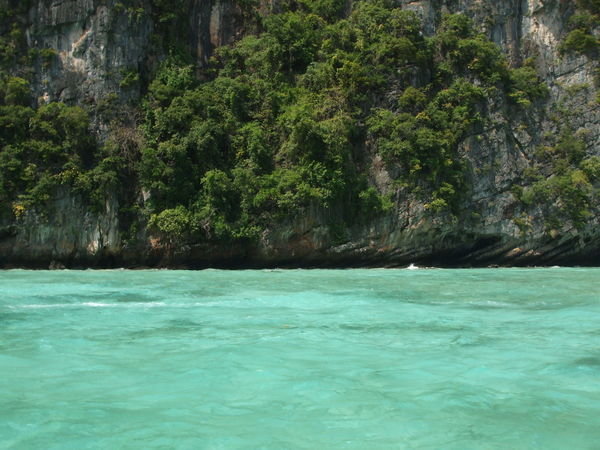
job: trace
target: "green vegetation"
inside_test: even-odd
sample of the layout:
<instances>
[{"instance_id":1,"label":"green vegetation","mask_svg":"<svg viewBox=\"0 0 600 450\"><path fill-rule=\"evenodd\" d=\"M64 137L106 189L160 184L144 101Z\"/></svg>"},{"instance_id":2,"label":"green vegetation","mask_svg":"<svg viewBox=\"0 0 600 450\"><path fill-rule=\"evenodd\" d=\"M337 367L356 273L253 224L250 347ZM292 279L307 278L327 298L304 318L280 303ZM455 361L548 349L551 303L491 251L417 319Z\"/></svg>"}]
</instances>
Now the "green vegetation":
<instances>
[{"instance_id":1,"label":"green vegetation","mask_svg":"<svg viewBox=\"0 0 600 450\"><path fill-rule=\"evenodd\" d=\"M312 205L344 206L345 220L355 222L387 210L392 204L390 197L369 186L360 168L365 164L364 141L369 140L391 168L399 170L398 184L423 195L433 213L444 210L456 211L461 194L466 187L464 164L457 155L457 146L471 128L481 122L485 95L505 90L516 105L527 106L547 93L531 66L511 71L498 48L477 32L468 18L459 14L445 17L439 32L432 40L424 37L416 14L379 2L357 2L348 18L339 18L341 3L305 1L297 8L267 17L262 24L264 32L218 50L209 69L211 80L198 84L191 67L173 57L165 62L149 88L144 127L147 145L142 152L139 180L151 193L152 224L167 235L185 236L196 234L212 239L251 238L271 224ZM380 102L390 85L401 86L401 92L394 101Z\"/></svg>"},{"instance_id":2,"label":"green vegetation","mask_svg":"<svg viewBox=\"0 0 600 450\"><path fill-rule=\"evenodd\" d=\"M31 207L44 206L59 186L67 186L84 195L96 205L100 204L104 198L104 189L116 181L116 168L110 168L110 161L108 157L97 151L95 142L89 131L89 123L88 114L81 108L68 106L61 103L51 103L34 109L29 106L29 86L26 80L16 77L11 77L0 80L0 176L0 203L5 211L10 208L18 217Z\"/></svg>"},{"instance_id":3,"label":"green vegetation","mask_svg":"<svg viewBox=\"0 0 600 450\"><path fill-rule=\"evenodd\" d=\"M445 15L434 37L424 37L418 16L385 0L355 2L347 16L343 0L301 0L282 3L281 12L257 19L257 32L230 46L218 48L201 77L175 42L179 26L186 17L188 1L152 0L152 8L144 11L140 0L122 0L115 4L134 25L149 13L170 51L150 81L142 77L134 67L120 73L120 88L139 87L145 91L140 124L124 125L115 109L115 97L107 96L94 111L103 122L112 124L112 134L104 146L98 146L90 135L88 114L81 108L54 103L34 108L26 79L3 75L0 90L0 199L18 216L30 207L43 205L57 187L68 186L99 208L108 192L126 183L150 194L144 212L150 226L172 243L190 238L212 240L255 239L267 228L312 207L333 207L340 212L340 219L331 225L331 234L343 241L345 225L371 219L393 208L394 195L420 195L431 214L460 214L461 196L468 191L467 168L458 151L461 142L485 123L488 96L505 97L509 108L527 108L547 94L531 63L511 70L499 48L478 32L466 15ZM380 192L368 182L368 152L378 152L394 178L398 192ZM0 57L13 65L22 31L3 35ZM597 172L593 160L580 170L588 178ZM56 54L43 49L36 56L49 64ZM250 12L254 6L252 0L239 3ZM123 203L134 211L133 194Z\"/></svg>"},{"instance_id":4,"label":"green vegetation","mask_svg":"<svg viewBox=\"0 0 600 450\"><path fill-rule=\"evenodd\" d=\"M121 88L127 88L138 84L140 80L139 74L138 74L137 70L131 69L122 72L121 80L119 84Z\"/></svg>"},{"instance_id":5,"label":"green vegetation","mask_svg":"<svg viewBox=\"0 0 600 450\"><path fill-rule=\"evenodd\" d=\"M528 171L531 184L524 189L514 190L515 194L527 205L531 206L535 205L543 208L548 228L560 228L560 224L564 224L565 220L570 221L576 229L583 227L592 213L592 208L596 201L599 191L597 184L600 179L600 159L596 156L586 157L584 141L567 128L560 135L554 145L538 147L536 154L537 165ZM544 168L550 172L543 173Z\"/></svg>"},{"instance_id":6,"label":"green vegetation","mask_svg":"<svg viewBox=\"0 0 600 450\"><path fill-rule=\"evenodd\" d=\"M569 32L561 44L560 49L561 53L574 52L591 56L597 55L600 45L600 40L594 35L593 30L600 25L600 6L598 0L577 0L577 12L569 19Z\"/></svg>"}]
</instances>

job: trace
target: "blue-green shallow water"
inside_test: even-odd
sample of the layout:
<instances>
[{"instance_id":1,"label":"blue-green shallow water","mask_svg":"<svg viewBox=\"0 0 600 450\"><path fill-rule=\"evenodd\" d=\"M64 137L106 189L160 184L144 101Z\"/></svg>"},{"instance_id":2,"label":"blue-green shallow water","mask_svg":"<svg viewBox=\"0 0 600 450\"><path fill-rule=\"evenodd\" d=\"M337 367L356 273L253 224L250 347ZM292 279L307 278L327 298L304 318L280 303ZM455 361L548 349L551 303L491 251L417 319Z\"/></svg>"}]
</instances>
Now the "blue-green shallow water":
<instances>
[{"instance_id":1,"label":"blue-green shallow water","mask_svg":"<svg viewBox=\"0 0 600 450\"><path fill-rule=\"evenodd\" d=\"M87 448L275 448L447 448L600 448L600 269L562 269L275 271L128 271L0 272L0 448L78 449Z\"/></svg>"}]
</instances>

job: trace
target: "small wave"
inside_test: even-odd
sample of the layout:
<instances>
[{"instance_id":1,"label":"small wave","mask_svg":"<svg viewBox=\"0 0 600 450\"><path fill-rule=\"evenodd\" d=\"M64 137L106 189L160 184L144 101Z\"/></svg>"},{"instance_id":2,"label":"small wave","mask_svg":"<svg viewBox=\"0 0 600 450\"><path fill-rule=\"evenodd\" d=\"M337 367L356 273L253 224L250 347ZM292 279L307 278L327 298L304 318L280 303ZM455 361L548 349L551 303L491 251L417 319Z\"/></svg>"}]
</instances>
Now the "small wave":
<instances>
[{"instance_id":1,"label":"small wave","mask_svg":"<svg viewBox=\"0 0 600 450\"><path fill-rule=\"evenodd\" d=\"M442 268L434 266L418 266L413 263L412 262L409 266L404 268L404 270L443 270Z\"/></svg>"},{"instance_id":2,"label":"small wave","mask_svg":"<svg viewBox=\"0 0 600 450\"><path fill-rule=\"evenodd\" d=\"M514 305L510 303L498 301L490 300L486 300L488 301L482 301L473 303L473 305L478 306L494 308L510 308L514 307Z\"/></svg>"},{"instance_id":3,"label":"small wave","mask_svg":"<svg viewBox=\"0 0 600 450\"><path fill-rule=\"evenodd\" d=\"M99 308L106 307L159 307L167 305L163 302L129 302L124 304L122 303L116 304L112 303L90 302L86 302L78 305L89 307Z\"/></svg>"},{"instance_id":4,"label":"small wave","mask_svg":"<svg viewBox=\"0 0 600 450\"><path fill-rule=\"evenodd\" d=\"M163 302L136 302L124 304L107 303L97 302L87 302L83 303L71 303L49 304L27 304L29 305L8 306L12 309L48 309L71 308L89 307L92 308L120 308L143 307L154 307L167 305Z\"/></svg>"},{"instance_id":5,"label":"small wave","mask_svg":"<svg viewBox=\"0 0 600 450\"><path fill-rule=\"evenodd\" d=\"M8 308L13 310L26 309L55 309L68 308L72 309L81 308L113 308L130 309L139 308L143 309L150 308L193 308L200 307L231 306L231 304L220 302L204 302L182 303L150 302L107 303L100 302L86 302L82 303L68 303L46 304L9 305Z\"/></svg>"},{"instance_id":6,"label":"small wave","mask_svg":"<svg viewBox=\"0 0 600 450\"><path fill-rule=\"evenodd\" d=\"M9 309L41 309L60 308L69 307L75 305L67 304L50 304L46 305L40 304L32 304L28 305L8 306Z\"/></svg>"}]
</instances>

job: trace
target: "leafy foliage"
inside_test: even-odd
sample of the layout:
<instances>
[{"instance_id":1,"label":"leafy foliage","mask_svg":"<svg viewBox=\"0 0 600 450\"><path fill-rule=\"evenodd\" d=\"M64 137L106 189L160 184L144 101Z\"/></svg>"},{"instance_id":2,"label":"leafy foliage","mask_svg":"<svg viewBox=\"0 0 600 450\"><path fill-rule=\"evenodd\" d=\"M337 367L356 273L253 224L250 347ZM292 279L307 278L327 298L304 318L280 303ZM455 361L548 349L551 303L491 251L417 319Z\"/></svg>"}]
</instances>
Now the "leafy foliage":
<instances>
[{"instance_id":1,"label":"leafy foliage","mask_svg":"<svg viewBox=\"0 0 600 450\"><path fill-rule=\"evenodd\" d=\"M61 103L50 103L35 109L28 106L29 98L29 87L25 80L13 77L5 80L0 87L0 202L6 207L11 204L21 213L32 207L44 205L52 196L56 188L62 185L69 186L100 205L104 199L104 190L117 182L119 163L106 154L98 153L95 141L89 131L89 116L81 107L70 107Z\"/></svg>"},{"instance_id":2,"label":"leafy foliage","mask_svg":"<svg viewBox=\"0 0 600 450\"><path fill-rule=\"evenodd\" d=\"M569 19L569 31L559 48L562 53L573 52L587 55L591 57L596 56L600 48L600 40L594 33L594 29L600 25L600 6L597 0L577 0L578 11Z\"/></svg>"},{"instance_id":3,"label":"leafy foliage","mask_svg":"<svg viewBox=\"0 0 600 450\"><path fill-rule=\"evenodd\" d=\"M583 227L589 217L599 190L596 186L600 178L600 159L596 156L586 157L586 149L585 142L566 127L559 136L555 145L539 147L535 155L540 167L550 166L551 170L547 177L538 172L530 170L534 175L531 185L521 190L518 195L526 205L536 205L544 209L548 228L558 228L560 224L569 221L577 228Z\"/></svg>"},{"instance_id":4,"label":"leafy foliage","mask_svg":"<svg viewBox=\"0 0 600 450\"><path fill-rule=\"evenodd\" d=\"M368 184L359 169L364 162L363 143L370 139L389 166L399 168L399 184L429 197L430 211L455 210L466 186L464 164L458 156L457 147L466 134L481 121L485 95L503 86L517 105L528 105L546 93L532 66L511 71L497 47L475 31L470 19L458 14L445 17L435 38L424 38L417 15L384 2L356 2L349 16L341 19L342 2L306 1L263 20L263 33L246 37L234 45L218 49L207 72L211 79L200 84L194 78L192 68L174 57L164 62L149 88L144 127L147 145L142 152L139 174L142 185L150 191L154 223L161 232L181 236L201 235L212 239L251 238L273 223L312 205L343 205L347 220L352 221L390 209L392 200ZM181 217L185 209L187 219L177 222L187 229L170 232L170 227L158 220L163 211L177 211ZM397 100L381 106L381 97L390 84L403 87ZM415 77L416 72L431 76Z\"/></svg>"},{"instance_id":5,"label":"leafy foliage","mask_svg":"<svg viewBox=\"0 0 600 450\"><path fill-rule=\"evenodd\" d=\"M345 216L331 228L333 235L347 223L370 219L392 208L394 192L382 192L368 183L366 149L380 154L403 191L423 196L432 214L458 211L462 193L468 190L465 165L457 153L460 142L484 121L487 95L504 91L514 108L527 107L547 94L532 65L510 70L498 47L476 31L466 15L445 15L434 37L424 37L418 16L386 0L354 2L350 11L343 0L292 0L279 4L280 11L258 19L257 31L230 46L219 47L201 75L175 45L189 9L189 0L169 1L155 0L144 10L142 0L120 0L114 4L134 26L149 15L171 52L149 81L133 67L121 72L120 88L140 87L146 90L139 130L116 126L105 146L100 149L89 135L89 120L84 109L56 103L33 108L26 79L3 76L0 83L0 177L0 197L22 210L45 202L54 188L64 185L79 192L96 205L101 205L106 192L128 179L150 194L146 212L150 227L172 242L188 239L255 239L267 228L312 206L339 208ZM109 98L97 111L100 117L112 119ZM254 0L237 2L244 11L256 8ZM19 52L1 52L7 61ZM12 45L23 36L16 33Z\"/></svg>"}]
</instances>

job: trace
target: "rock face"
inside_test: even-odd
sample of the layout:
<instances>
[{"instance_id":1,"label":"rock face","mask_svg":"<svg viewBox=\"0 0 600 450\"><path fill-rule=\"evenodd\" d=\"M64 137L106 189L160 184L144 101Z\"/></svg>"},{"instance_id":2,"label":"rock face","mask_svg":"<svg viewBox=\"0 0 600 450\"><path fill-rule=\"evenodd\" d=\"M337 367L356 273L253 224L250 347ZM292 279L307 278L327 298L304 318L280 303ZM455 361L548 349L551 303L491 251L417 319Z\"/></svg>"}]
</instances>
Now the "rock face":
<instances>
[{"instance_id":1,"label":"rock face","mask_svg":"<svg viewBox=\"0 0 600 450\"><path fill-rule=\"evenodd\" d=\"M115 95L120 102L139 99L140 84L127 78L128 73L143 73L154 66L162 55L153 41L155 28L158 26L151 0L140 0L135 7L122 6L124 2L109 0L39 0L30 8L26 33L29 47L41 49L48 48L55 50L58 57L54 64L37 68L34 86L39 101L59 101L89 105L98 105ZM214 48L234 41L244 30L243 15L234 2L223 0L204 1L194 0L189 2L189 15L186 23L178 23L176 32L188 35L188 44L195 54L200 67L206 63Z\"/></svg>"},{"instance_id":2,"label":"rock face","mask_svg":"<svg viewBox=\"0 0 600 450\"><path fill-rule=\"evenodd\" d=\"M111 265L121 251L120 233L115 200L107 201L103 211L92 212L76 198L65 192L60 192L53 200L48 213L43 215L31 213L21 218L11 227L4 228L4 235L0 242L0 253L5 264L33 267L59 267L65 263L76 262L80 265Z\"/></svg>"},{"instance_id":3,"label":"rock face","mask_svg":"<svg viewBox=\"0 0 600 450\"><path fill-rule=\"evenodd\" d=\"M517 65L533 57L539 73L550 89L549 97L516 116L508 117L502 98L489 98L487 107L491 118L480 133L462 141L460 155L468 162L471 188L461 208L468 213L458 218L428 220L423 202L395 187L379 157L373 152L371 159L371 182L395 200L390 212L366 225L354 225L336 237L328 226L337 211L313 208L300 218L266 231L258 244L221 246L205 244L170 245L142 232L134 244L121 241L117 200L108 201L103 212L88 212L78 199L63 193L54 201L53 214L43 218L30 214L0 229L0 264L39 266L54 264L103 266L124 265L253 266L293 265L327 266L429 264L454 265L519 264L600 264L600 203L596 197L584 227L575 227L569 222L548 224L544 210L521 202L513 189L534 162L534 153L548 135L559 135L563 122L554 115L558 109L565 112L571 129L586 142L586 156L600 156L600 104L594 99L598 60L575 54L560 55L559 50L575 2L563 0L431 0L413 1L401 0L402 5L417 12L424 20L426 32L432 33L441 14L460 11L473 17L477 25L504 50L511 63ZM97 106L110 100L122 104L140 99L140 83L127 79L128 71L143 74L162 58L152 40L156 23L149 0L140 1L140 10L125 11L113 0L40 0L31 2L27 20L27 44L31 47L56 49L56 62L36 69L33 87L39 102L58 101ZM180 32L189 34L188 44L201 68L216 47L233 42L253 26L236 4L230 0L191 1L188 22ZM98 128L107 126L99 118ZM264 10L277 6L264 4Z\"/></svg>"}]
</instances>

